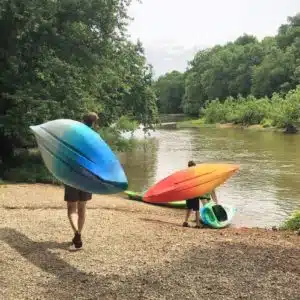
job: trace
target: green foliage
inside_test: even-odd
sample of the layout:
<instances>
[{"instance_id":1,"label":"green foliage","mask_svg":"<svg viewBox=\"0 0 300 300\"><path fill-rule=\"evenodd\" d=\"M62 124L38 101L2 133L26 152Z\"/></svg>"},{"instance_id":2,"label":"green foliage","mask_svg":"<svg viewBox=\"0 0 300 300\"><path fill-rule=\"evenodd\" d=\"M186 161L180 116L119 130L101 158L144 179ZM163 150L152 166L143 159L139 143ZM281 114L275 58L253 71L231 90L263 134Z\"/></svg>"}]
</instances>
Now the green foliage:
<instances>
[{"instance_id":1,"label":"green foliage","mask_svg":"<svg viewBox=\"0 0 300 300\"><path fill-rule=\"evenodd\" d=\"M280 228L280 229L285 230L300 230L300 210L296 210L298 211L294 211L290 217L286 220Z\"/></svg>"},{"instance_id":2,"label":"green foliage","mask_svg":"<svg viewBox=\"0 0 300 300\"><path fill-rule=\"evenodd\" d=\"M290 91L284 96L274 93L271 99L267 98L263 98L257 99L253 96L249 96L244 98L240 96L236 98L229 97L223 102L216 100L209 102L205 108L201 110L201 114L204 116L206 123L226 123L226 122L244 125L249 125L260 124L265 127L275 126L283 128L290 126L296 126L300 119L300 85L295 89Z\"/></svg>"},{"instance_id":3,"label":"green foliage","mask_svg":"<svg viewBox=\"0 0 300 300\"><path fill-rule=\"evenodd\" d=\"M182 104L181 105L184 113L188 115L194 116L198 116L198 115L200 108L204 106L205 102L204 88L201 84L200 75L198 72L191 70L186 74L185 89L185 93L182 100Z\"/></svg>"},{"instance_id":4,"label":"green foliage","mask_svg":"<svg viewBox=\"0 0 300 300\"><path fill-rule=\"evenodd\" d=\"M47 169L44 164L42 158L38 149L17 149L14 154L13 159L8 166L4 166L4 169L2 173L2 177L5 181L17 183L21 182L34 183L42 183L61 184ZM133 120L128 117L123 116L112 126L99 129L99 133L104 140L108 143L113 150L120 151L128 150L136 146L138 142L133 139L124 138L121 133L134 131L138 126L137 121Z\"/></svg>"},{"instance_id":5,"label":"green foliage","mask_svg":"<svg viewBox=\"0 0 300 300\"><path fill-rule=\"evenodd\" d=\"M50 172L48 171L43 162L40 154L38 150L32 149L28 150L24 149L15 152L13 159L13 164L10 164L10 167L5 169L3 173L3 178L5 181L17 183L23 182L34 183L38 182L43 183L60 184L58 180L54 178Z\"/></svg>"},{"instance_id":6,"label":"green foliage","mask_svg":"<svg viewBox=\"0 0 300 300\"><path fill-rule=\"evenodd\" d=\"M136 142L134 139L129 139L124 137L122 133L129 132L133 132L136 128L137 130L138 126L137 122L127 117L123 116L112 126L99 129L99 133L103 139L107 142L112 149L116 151L121 151L128 150L135 146Z\"/></svg>"},{"instance_id":7,"label":"green foliage","mask_svg":"<svg viewBox=\"0 0 300 300\"><path fill-rule=\"evenodd\" d=\"M198 117L207 103L219 99L207 111L206 115L209 122L215 122L224 121L223 110L227 110L226 120L241 123L263 122L266 107L261 108L256 101L252 101L248 96L252 95L259 99L266 97L271 98L274 93L278 93L282 97L297 86L300 82L300 13L292 17L287 17L287 23L279 27L277 35L273 37L267 37L260 41L254 36L245 34L234 41L221 46L217 45L208 49L200 50L188 64L188 70L180 76L185 78L183 87L184 93L181 97L181 104L177 105L177 109L182 108L183 112L188 115ZM173 97L168 95L177 80L168 80L174 72L161 76L164 88L158 89L158 97L163 103L163 107L172 106L172 111L177 110L172 105L179 101L179 96L175 102ZM233 103L226 103L224 107L218 105L233 96L232 101L241 97L251 102L237 105L240 111L233 109ZM294 118L291 116L286 116L282 119ZM269 105L264 100L261 105ZM290 114L287 107L285 115ZM250 111L253 109L258 110L257 112Z\"/></svg>"},{"instance_id":8,"label":"green foliage","mask_svg":"<svg viewBox=\"0 0 300 300\"><path fill-rule=\"evenodd\" d=\"M271 97L274 92L285 92L294 87L294 82L292 79L293 73L297 65L296 62L296 58L291 48L284 50L276 47L272 47L269 53L266 54L261 64L257 66L253 67L251 92L256 96L266 96Z\"/></svg>"},{"instance_id":9,"label":"green foliage","mask_svg":"<svg viewBox=\"0 0 300 300\"><path fill-rule=\"evenodd\" d=\"M106 127L115 122L122 116L129 115L138 122L149 126L157 121L157 108L152 79L152 69L146 63L143 47L140 42L133 43L126 38L126 27L128 22L127 9L131 2L130 0L103 1L95 0L72 1L66 0L48 1L22 0L2 0L0 4L0 31L2 38L1 44L0 77L0 158L4 161L11 160L15 148L35 146L35 142L29 130L29 125L42 123L48 120L62 118L81 119L83 113L91 109L100 115L101 126Z\"/></svg>"},{"instance_id":10,"label":"green foliage","mask_svg":"<svg viewBox=\"0 0 300 300\"><path fill-rule=\"evenodd\" d=\"M264 118L261 123L262 127L264 128L268 128L273 126L274 124L273 120L272 119Z\"/></svg>"},{"instance_id":11,"label":"green foliage","mask_svg":"<svg viewBox=\"0 0 300 300\"><path fill-rule=\"evenodd\" d=\"M292 45L296 39L300 37L300 13L297 13L296 15L292 17L288 17L288 24L284 24L279 27L278 34L276 38L278 45L281 49L284 49ZM300 55L300 53L297 54Z\"/></svg>"},{"instance_id":12,"label":"green foliage","mask_svg":"<svg viewBox=\"0 0 300 300\"><path fill-rule=\"evenodd\" d=\"M135 120L126 116L122 116L115 124L115 128L121 133L122 132L131 132L135 131L138 127L138 122Z\"/></svg>"},{"instance_id":13,"label":"green foliage","mask_svg":"<svg viewBox=\"0 0 300 300\"><path fill-rule=\"evenodd\" d=\"M251 85L252 68L261 62L264 54L262 45L253 37L247 36L243 36L233 43L229 43L224 46L216 46L210 49L202 50L198 52L190 63L190 67L186 76L186 85L184 99L182 105L185 113L196 115L205 104L207 100L211 101L215 99L224 100L230 96L237 97L239 94L245 96L250 93Z\"/></svg>"},{"instance_id":14,"label":"green foliage","mask_svg":"<svg viewBox=\"0 0 300 300\"><path fill-rule=\"evenodd\" d=\"M155 88L156 94L158 98L158 105L160 113L170 113L168 114L177 113L182 113L181 105L182 99L185 92L184 79L184 74L176 71L172 72L168 73L163 76L159 77L155 84Z\"/></svg>"},{"instance_id":15,"label":"green foliage","mask_svg":"<svg viewBox=\"0 0 300 300\"><path fill-rule=\"evenodd\" d=\"M272 98L272 103L273 109L270 114L270 116L273 120L275 126L285 128L297 124L300 118L300 85L294 90L290 90L284 98L280 97L280 95L274 94Z\"/></svg>"},{"instance_id":16,"label":"green foliage","mask_svg":"<svg viewBox=\"0 0 300 300\"><path fill-rule=\"evenodd\" d=\"M228 110L230 113L228 102L225 103L227 104L223 104L218 100L214 100L210 102L209 102L208 106L204 109L202 111L202 115L203 113L206 122L209 123L217 123L228 122L228 118L227 114Z\"/></svg>"},{"instance_id":17,"label":"green foliage","mask_svg":"<svg viewBox=\"0 0 300 300\"><path fill-rule=\"evenodd\" d=\"M267 99L256 99L252 96L248 96L248 97L237 103L236 112L236 116L234 120L233 121L238 124L246 125L250 125L259 124L263 121L264 118L268 116L270 108L271 105L269 100Z\"/></svg>"},{"instance_id":18,"label":"green foliage","mask_svg":"<svg viewBox=\"0 0 300 300\"><path fill-rule=\"evenodd\" d=\"M188 120L177 122L177 128L187 128L204 127L209 127L211 126L206 123L204 118L199 118L201 119L196 119Z\"/></svg>"}]
</instances>

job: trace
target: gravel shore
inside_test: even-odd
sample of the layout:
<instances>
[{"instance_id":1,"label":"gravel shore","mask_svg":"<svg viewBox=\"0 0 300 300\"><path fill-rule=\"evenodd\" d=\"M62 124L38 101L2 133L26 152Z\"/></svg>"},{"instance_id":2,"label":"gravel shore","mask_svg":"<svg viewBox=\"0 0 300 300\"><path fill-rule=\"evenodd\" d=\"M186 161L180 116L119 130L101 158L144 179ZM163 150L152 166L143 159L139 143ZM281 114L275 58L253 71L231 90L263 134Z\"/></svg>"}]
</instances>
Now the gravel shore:
<instances>
[{"instance_id":1,"label":"gravel shore","mask_svg":"<svg viewBox=\"0 0 300 300\"><path fill-rule=\"evenodd\" d=\"M0 185L0 299L54 299L58 300L69 299L228 299L300 299L300 237L292 232L271 231L263 229L231 228L220 230L185 228L181 227L184 216L184 210L173 209L146 204L128 200L119 195L113 196L93 196L93 200L88 203L88 214L83 234L84 250L69 253L68 248L72 235L63 198L63 188L47 185L27 185Z\"/></svg>"}]
</instances>

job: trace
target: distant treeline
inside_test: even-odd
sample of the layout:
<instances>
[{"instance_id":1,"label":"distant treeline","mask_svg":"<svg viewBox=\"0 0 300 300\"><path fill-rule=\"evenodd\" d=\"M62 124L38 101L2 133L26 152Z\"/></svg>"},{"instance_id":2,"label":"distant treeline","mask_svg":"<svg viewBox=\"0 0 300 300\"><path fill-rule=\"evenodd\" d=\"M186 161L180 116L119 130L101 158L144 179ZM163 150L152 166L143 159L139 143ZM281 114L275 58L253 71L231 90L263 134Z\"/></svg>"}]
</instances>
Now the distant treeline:
<instances>
[{"instance_id":1,"label":"distant treeline","mask_svg":"<svg viewBox=\"0 0 300 300\"><path fill-rule=\"evenodd\" d=\"M234 41L222 46L217 45L209 49L200 50L188 64L186 72L182 73L174 71L161 76L155 83L155 87L160 113L184 113L188 115L195 116L210 112L209 121L220 121L220 115L213 120L212 108L209 103L214 100L218 100L214 107L223 103L228 98L227 104L237 102L244 103L234 107L235 111L244 108L247 100L251 101L251 109L259 110L260 104L253 104L256 99L266 98L270 99L275 97L277 102L285 99L285 95L290 91L295 89L300 83L300 12L293 17L288 17L287 22L279 27L277 35L273 37L265 37L261 42L254 36L245 34ZM259 117L250 117L251 121L259 122L262 117L258 111ZM293 94L293 99L299 97L299 90ZM229 118L239 122L239 117Z\"/></svg>"}]
</instances>

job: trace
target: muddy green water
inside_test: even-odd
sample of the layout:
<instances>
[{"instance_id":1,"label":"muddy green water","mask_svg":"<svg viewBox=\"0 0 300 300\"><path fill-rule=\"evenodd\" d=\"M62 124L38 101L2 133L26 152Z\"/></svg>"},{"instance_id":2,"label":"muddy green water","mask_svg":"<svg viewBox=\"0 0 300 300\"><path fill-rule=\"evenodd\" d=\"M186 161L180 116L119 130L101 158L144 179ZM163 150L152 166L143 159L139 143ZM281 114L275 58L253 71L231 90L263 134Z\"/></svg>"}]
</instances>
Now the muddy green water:
<instances>
[{"instance_id":1,"label":"muddy green water","mask_svg":"<svg viewBox=\"0 0 300 300\"><path fill-rule=\"evenodd\" d=\"M130 190L141 191L173 172L186 167L188 160L192 159L198 162L221 162L238 163L241 167L240 171L232 177L223 185L216 190L220 201L236 206L238 211L232 225L243 226L250 226L267 227L280 224L293 210L300 208L300 135L285 135L281 133L235 129L220 129L202 128L200 129L170 130L159 130L151 133L150 137L145 137L142 131L135 132L135 137L146 141L138 149L121 154L121 159L128 177Z\"/></svg>"}]
</instances>

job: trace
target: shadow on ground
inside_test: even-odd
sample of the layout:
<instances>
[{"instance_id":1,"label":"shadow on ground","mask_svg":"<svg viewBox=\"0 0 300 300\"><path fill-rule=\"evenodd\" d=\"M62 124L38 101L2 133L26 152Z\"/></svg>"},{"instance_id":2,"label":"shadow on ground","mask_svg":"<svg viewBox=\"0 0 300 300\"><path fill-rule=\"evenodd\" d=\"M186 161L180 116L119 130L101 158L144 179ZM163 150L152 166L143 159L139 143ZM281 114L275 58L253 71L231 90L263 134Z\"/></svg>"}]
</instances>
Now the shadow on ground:
<instances>
[{"instance_id":1,"label":"shadow on ground","mask_svg":"<svg viewBox=\"0 0 300 300\"><path fill-rule=\"evenodd\" d=\"M141 222L142 221L148 222L156 224L171 225L173 227L182 227L182 224L177 223L173 222L165 221L156 219L144 218L140 218ZM200 220L201 225L201 229L213 229L207 225L203 224ZM195 225L190 225L190 228L195 228ZM196 222L195 220L191 221L196 224Z\"/></svg>"},{"instance_id":2,"label":"shadow on ground","mask_svg":"<svg viewBox=\"0 0 300 300\"><path fill-rule=\"evenodd\" d=\"M141 221L149 222L151 223L158 224L171 225L172 227L176 226L174 227L182 227L182 225L174 222L165 221L161 220L146 218L140 218Z\"/></svg>"},{"instance_id":3,"label":"shadow on ground","mask_svg":"<svg viewBox=\"0 0 300 300\"><path fill-rule=\"evenodd\" d=\"M34 210L66 210L66 207L64 206L37 206L32 205L30 206L11 206L3 205L2 208L8 210ZM88 207L88 210L104 210L122 212L136 213L140 213L140 211L131 208L111 207Z\"/></svg>"}]
</instances>

